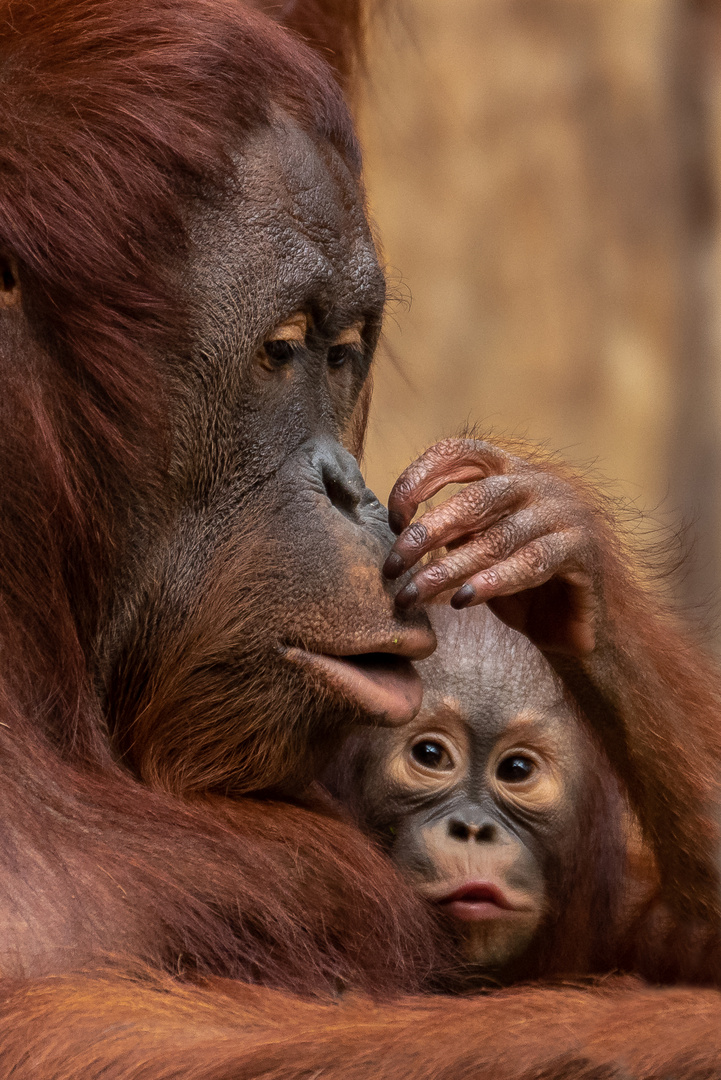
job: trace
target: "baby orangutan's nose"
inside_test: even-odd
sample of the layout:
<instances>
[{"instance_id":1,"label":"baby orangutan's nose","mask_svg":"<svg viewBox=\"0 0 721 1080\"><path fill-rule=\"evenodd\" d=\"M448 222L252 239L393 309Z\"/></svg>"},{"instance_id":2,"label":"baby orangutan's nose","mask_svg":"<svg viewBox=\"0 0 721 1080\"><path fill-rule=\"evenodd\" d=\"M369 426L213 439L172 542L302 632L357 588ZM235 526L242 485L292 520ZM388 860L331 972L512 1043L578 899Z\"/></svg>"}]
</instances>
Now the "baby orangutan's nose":
<instances>
[{"instance_id":1,"label":"baby orangutan's nose","mask_svg":"<svg viewBox=\"0 0 721 1080\"><path fill-rule=\"evenodd\" d=\"M468 823L457 818L453 818L449 820L448 829L449 836L463 842L475 841L480 842L492 842L496 837L496 827L493 823L487 822L482 824Z\"/></svg>"}]
</instances>

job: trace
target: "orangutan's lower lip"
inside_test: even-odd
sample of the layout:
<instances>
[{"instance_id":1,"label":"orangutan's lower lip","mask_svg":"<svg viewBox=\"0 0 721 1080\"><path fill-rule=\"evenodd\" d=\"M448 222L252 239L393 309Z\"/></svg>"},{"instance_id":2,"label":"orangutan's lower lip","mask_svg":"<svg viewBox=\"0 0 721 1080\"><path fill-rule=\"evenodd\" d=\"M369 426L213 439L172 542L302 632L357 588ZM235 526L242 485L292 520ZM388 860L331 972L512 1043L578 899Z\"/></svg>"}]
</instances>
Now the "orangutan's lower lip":
<instances>
[{"instance_id":1,"label":"orangutan's lower lip","mask_svg":"<svg viewBox=\"0 0 721 1080\"><path fill-rule=\"evenodd\" d=\"M326 683L375 719L393 725L406 723L418 713L422 703L423 689L421 678L407 658L385 653L373 653L345 656L336 656L320 653L314 653L295 647L285 649L285 658L321 672Z\"/></svg>"},{"instance_id":2,"label":"orangutan's lower lip","mask_svg":"<svg viewBox=\"0 0 721 1080\"><path fill-rule=\"evenodd\" d=\"M491 883L483 882L467 883L447 895L436 899L436 903L447 914L462 921L479 921L497 919L516 914L500 888Z\"/></svg>"}]
</instances>

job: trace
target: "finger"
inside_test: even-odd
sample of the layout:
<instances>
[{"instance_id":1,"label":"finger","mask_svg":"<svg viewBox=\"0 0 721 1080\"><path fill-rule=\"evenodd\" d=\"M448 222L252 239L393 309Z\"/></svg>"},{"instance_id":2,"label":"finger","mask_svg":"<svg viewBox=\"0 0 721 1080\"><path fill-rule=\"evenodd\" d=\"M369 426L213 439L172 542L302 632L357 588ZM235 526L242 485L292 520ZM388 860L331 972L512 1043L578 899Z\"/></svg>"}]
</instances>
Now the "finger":
<instances>
[{"instance_id":1,"label":"finger","mask_svg":"<svg viewBox=\"0 0 721 1080\"><path fill-rule=\"evenodd\" d=\"M393 546L383 567L383 574L392 580L414 565L421 557L429 552L449 545L461 538L488 529L501 515L507 515L522 506L530 496L529 478L516 474L509 476L493 476L472 484L440 505L433 508L405 529Z\"/></svg>"},{"instance_id":2,"label":"finger","mask_svg":"<svg viewBox=\"0 0 721 1080\"><path fill-rule=\"evenodd\" d=\"M571 530L537 538L506 559L486 568L469 578L451 599L451 605L456 609L487 602L495 597L505 596L541 586L555 576L574 569L578 570L578 555L582 540L582 530Z\"/></svg>"},{"instance_id":3,"label":"finger","mask_svg":"<svg viewBox=\"0 0 721 1080\"><path fill-rule=\"evenodd\" d=\"M465 483L482 479L494 474L502 474L511 470L513 459L503 451L483 441L470 439L447 439L432 446L403 472L396 482L389 497L388 507L390 527L398 534L407 526L414 516L420 503L430 498L449 483Z\"/></svg>"},{"instance_id":4,"label":"finger","mask_svg":"<svg viewBox=\"0 0 721 1080\"><path fill-rule=\"evenodd\" d=\"M555 572L569 557L570 552L564 532L552 532L549 536L549 525L545 517L539 515L537 508L528 508L503 519L480 536L421 567L396 597L396 602L402 609L418 602L425 603L447 589L457 588L474 575L508 559L519 550L528 550L530 544L542 538L547 541L547 551L551 571ZM533 576L529 571L525 587L533 587ZM575 534L575 549L582 535L578 530Z\"/></svg>"}]
</instances>

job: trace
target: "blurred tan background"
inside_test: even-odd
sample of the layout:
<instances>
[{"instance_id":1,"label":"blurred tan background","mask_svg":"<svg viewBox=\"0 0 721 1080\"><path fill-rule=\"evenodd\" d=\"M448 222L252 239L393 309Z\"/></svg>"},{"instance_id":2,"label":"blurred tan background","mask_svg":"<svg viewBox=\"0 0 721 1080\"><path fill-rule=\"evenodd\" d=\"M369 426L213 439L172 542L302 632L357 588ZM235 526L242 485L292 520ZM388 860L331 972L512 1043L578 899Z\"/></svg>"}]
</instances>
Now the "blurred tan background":
<instances>
[{"instance_id":1,"label":"blurred tan background","mask_svg":"<svg viewBox=\"0 0 721 1080\"><path fill-rule=\"evenodd\" d=\"M721 193L721 4L671 0L405 0L375 26L372 68L360 115L370 207L379 230L395 296L378 371L366 461L369 483L383 499L399 471L426 445L468 423L545 442L574 462L591 465L613 481L613 487L664 527L686 523L689 553L679 591L683 603L710 622L718 619L721 578L721 237L717 204Z\"/></svg>"}]
</instances>

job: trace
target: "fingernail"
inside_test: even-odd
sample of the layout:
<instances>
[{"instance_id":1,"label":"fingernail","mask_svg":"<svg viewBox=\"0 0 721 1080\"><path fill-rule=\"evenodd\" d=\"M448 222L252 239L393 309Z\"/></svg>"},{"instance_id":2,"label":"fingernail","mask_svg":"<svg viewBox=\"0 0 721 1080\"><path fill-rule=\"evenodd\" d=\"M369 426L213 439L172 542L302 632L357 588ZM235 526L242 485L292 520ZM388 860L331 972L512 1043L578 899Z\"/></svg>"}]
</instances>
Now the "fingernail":
<instances>
[{"instance_id":1,"label":"fingernail","mask_svg":"<svg viewBox=\"0 0 721 1080\"><path fill-rule=\"evenodd\" d=\"M388 511L388 520L391 530L397 535L403 531L404 525L403 519L400 513L393 511Z\"/></svg>"},{"instance_id":2,"label":"fingernail","mask_svg":"<svg viewBox=\"0 0 721 1080\"><path fill-rule=\"evenodd\" d=\"M388 578L393 579L398 577L402 572L404 568L404 560L397 552L391 552L388 556L384 564L382 573Z\"/></svg>"},{"instance_id":3,"label":"fingernail","mask_svg":"<svg viewBox=\"0 0 721 1080\"><path fill-rule=\"evenodd\" d=\"M400 590L396 597L396 605L402 609L410 607L417 601L419 594L417 586L412 581Z\"/></svg>"},{"instance_id":4,"label":"fingernail","mask_svg":"<svg viewBox=\"0 0 721 1080\"><path fill-rule=\"evenodd\" d=\"M450 602L452 607L456 609L461 609L468 605L475 597L475 589L469 584L464 584L453 596Z\"/></svg>"}]
</instances>

